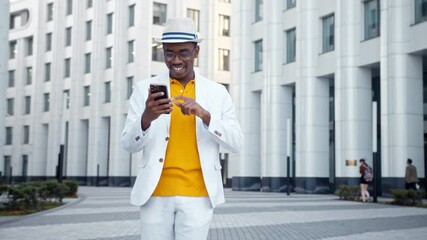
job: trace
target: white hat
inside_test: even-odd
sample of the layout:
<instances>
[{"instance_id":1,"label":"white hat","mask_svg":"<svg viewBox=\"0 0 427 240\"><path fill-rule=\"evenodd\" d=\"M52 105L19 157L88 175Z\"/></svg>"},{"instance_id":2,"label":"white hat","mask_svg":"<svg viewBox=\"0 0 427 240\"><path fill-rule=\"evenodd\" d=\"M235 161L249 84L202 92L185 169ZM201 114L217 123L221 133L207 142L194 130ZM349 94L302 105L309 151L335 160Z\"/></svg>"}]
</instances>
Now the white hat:
<instances>
[{"instance_id":1,"label":"white hat","mask_svg":"<svg viewBox=\"0 0 427 240\"><path fill-rule=\"evenodd\" d=\"M191 18L171 18L166 21L162 38L154 38L155 41L161 43L174 43L195 42L199 43L204 40L198 37L196 30L196 26L194 22Z\"/></svg>"}]
</instances>

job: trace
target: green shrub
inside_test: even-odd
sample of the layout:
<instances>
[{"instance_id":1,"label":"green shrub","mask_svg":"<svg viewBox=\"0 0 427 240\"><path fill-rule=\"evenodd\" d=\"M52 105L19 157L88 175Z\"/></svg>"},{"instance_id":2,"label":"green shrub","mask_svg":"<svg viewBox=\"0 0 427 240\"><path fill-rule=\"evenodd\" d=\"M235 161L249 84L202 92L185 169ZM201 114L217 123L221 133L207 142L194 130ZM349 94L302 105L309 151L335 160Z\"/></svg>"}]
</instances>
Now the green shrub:
<instances>
[{"instance_id":1,"label":"green shrub","mask_svg":"<svg viewBox=\"0 0 427 240\"><path fill-rule=\"evenodd\" d=\"M393 196L393 203L399 205L410 206L414 206L420 204L422 204L422 200L424 196L424 192L412 190L395 189L391 189L391 193Z\"/></svg>"},{"instance_id":2,"label":"green shrub","mask_svg":"<svg viewBox=\"0 0 427 240\"><path fill-rule=\"evenodd\" d=\"M27 183L23 183L25 184L13 185L9 186L8 191L8 202L5 204L7 208L12 210L35 209L39 209L39 201L37 191L38 193L38 189L36 185Z\"/></svg>"},{"instance_id":3,"label":"green shrub","mask_svg":"<svg viewBox=\"0 0 427 240\"><path fill-rule=\"evenodd\" d=\"M347 200L357 200L359 199L360 191L360 187L355 185L347 185L341 184L343 185L340 185L335 193L340 199Z\"/></svg>"},{"instance_id":4,"label":"green shrub","mask_svg":"<svg viewBox=\"0 0 427 240\"><path fill-rule=\"evenodd\" d=\"M75 196L77 195L78 187L78 182L73 180L64 180L63 182L69 189L69 191L64 195L67 196Z\"/></svg>"}]
</instances>

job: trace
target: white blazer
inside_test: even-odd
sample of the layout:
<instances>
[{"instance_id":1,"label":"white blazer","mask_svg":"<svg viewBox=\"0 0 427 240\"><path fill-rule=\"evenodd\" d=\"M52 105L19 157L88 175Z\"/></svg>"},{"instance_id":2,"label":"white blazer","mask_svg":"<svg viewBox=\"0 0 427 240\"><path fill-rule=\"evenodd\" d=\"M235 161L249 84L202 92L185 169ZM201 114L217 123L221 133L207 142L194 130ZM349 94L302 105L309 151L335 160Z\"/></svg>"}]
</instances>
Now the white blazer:
<instances>
[{"instance_id":1,"label":"white blazer","mask_svg":"<svg viewBox=\"0 0 427 240\"><path fill-rule=\"evenodd\" d=\"M198 149L204 181L209 195L210 201L213 207L225 201L219 161L219 146L221 145L233 152L239 151L243 143L243 138L240 127L235 115L235 110L230 96L224 86L215 82L209 80L200 75L195 74L196 96L196 102L212 114L209 126L205 125L200 118L196 117L196 132ZM137 83L130 99L130 105L122 135L121 141L124 149L129 152L134 153L142 150L142 163L138 167L137 177L131 193L131 204L139 206L145 204L151 196L157 185L161 175L164 163L165 156L169 138L170 114L163 114L151 123L150 127L146 131L142 131L141 124L141 117L145 107L145 102L148 96L148 91L150 83L167 84L170 96L170 86L169 73L166 73Z\"/></svg>"}]
</instances>

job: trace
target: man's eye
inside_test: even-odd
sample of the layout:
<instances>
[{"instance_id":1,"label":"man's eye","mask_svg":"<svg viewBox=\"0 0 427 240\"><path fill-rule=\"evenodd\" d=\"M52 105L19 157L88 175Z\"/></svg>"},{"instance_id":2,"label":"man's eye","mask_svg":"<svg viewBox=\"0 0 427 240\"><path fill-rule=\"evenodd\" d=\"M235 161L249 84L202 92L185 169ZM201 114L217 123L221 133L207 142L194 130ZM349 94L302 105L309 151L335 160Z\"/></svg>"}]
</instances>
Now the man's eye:
<instances>
[{"instance_id":1,"label":"man's eye","mask_svg":"<svg viewBox=\"0 0 427 240\"><path fill-rule=\"evenodd\" d=\"M180 52L180 56L183 57L189 57L190 56L190 52Z\"/></svg>"}]
</instances>

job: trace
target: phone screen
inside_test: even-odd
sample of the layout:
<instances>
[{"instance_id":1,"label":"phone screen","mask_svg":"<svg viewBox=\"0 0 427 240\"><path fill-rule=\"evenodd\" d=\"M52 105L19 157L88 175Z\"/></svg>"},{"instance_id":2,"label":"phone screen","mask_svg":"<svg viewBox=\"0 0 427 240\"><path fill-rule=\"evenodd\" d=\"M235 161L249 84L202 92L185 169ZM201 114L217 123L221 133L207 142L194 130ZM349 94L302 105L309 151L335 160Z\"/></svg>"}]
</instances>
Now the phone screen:
<instances>
[{"instance_id":1,"label":"phone screen","mask_svg":"<svg viewBox=\"0 0 427 240\"><path fill-rule=\"evenodd\" d=\"M159 92L163 92L164 94L163 96L157 97L153 100L165 99L168 98L168 94L167 87L166 85L156 84L150 84L150 90L152 94L155 93Z\"/></svg>"}]
</instances>

